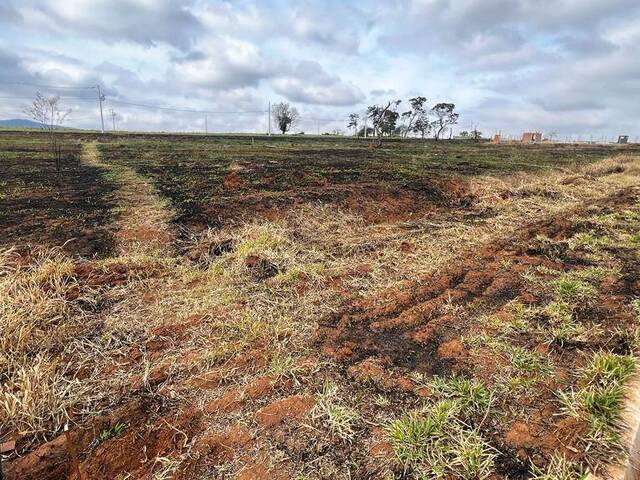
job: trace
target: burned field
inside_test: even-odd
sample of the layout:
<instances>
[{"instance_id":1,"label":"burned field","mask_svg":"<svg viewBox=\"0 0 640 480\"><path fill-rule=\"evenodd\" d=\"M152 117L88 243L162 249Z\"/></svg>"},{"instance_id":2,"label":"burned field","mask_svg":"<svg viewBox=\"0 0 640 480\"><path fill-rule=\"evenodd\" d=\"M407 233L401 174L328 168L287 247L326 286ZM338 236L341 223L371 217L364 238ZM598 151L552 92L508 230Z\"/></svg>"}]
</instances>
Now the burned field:
<instances>
[{"instance_id":1,"label":"burned field","mask_svg":"<svg viewBox=\"0 0 640 480\"><path fill-rule=\"evenodd\" d=\"M13 133L0 136L2 246L0 250L0 379L0 437L5 475L10 479L331 478L583 478L587 470L605 479L626 465L630 433L625 426L627 397L635 377L640 321L640 153L632 147L548 145L520 146L408 141L387 142L379 149L351 139L169 136L66 134L68 154L64 170L56 175L36 134Z\"/></svg>"},{"instance_id":2,"label":"burned field","mask_svg":"<svg viewBox=\"0 0 640 480\"><path fill-rule=\"evenodd\" d=\"M45 245L61 245L69 240L65 248L68 253L84 256L107 255L114 244L108 229L113 205L109 202L115 188L104 177L101 171L79 164L81 145L77 139L69 139L64 145L63 157L64 171L58 175L53 167L46 140L43 136L3 133L0 139L0 160L2 164L0 171L0 200L2 204L0 211L0 223L2 230L1 245L8 246L30 243L41 243Z\"/></svg>"}]
</instances>

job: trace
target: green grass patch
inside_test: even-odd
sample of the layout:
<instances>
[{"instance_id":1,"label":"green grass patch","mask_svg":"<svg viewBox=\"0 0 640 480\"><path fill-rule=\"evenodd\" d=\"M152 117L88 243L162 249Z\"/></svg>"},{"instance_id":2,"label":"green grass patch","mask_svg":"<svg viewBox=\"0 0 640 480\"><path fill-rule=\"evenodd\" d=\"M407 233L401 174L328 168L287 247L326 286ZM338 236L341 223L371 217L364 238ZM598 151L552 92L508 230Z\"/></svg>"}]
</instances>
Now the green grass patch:
<instances>
[{"instance_id":1,"label":"green grass patch","mask_svg":"<svg viewBox=\"0 0 640 480\"><path fill-rule=\"evenodd\" d=\"M554 292L559 299L570 302L587 301L592 300L598 295L598 290L592 285L578 278L570 273L568 273L553 281Z\"/></svg>"},{"instance_id":2,"label":"green grass patch","mask_svg":"<svg viewBox=\"0 0 640 480\"><path fill-rule=\"evenodd\" d=\"M98 435L94 440L95 448L108 440L116 437L120 435L125 430L127 425L125 423L118 421L114 425L107 429L101 431Z\"/></svg>"},{"instance_id":3,"label":"green grass patch","mask_svg":"<svg viewBox=\"0 0 640 480\"><path fill-rule=\"evenodd\" d=\"M490 407L492 395L490 391L479 381L456 376L446 377L436 376L431 379L427 386L432 389L434 395L448 399L453 399L458 401L461 407L463 414L467 415L484 414Z\"/></svg>"},{"instance_id":4,"label":"green grass patch","mask_svg":"<svg viewBox=\"0 0 640 480\"><path fill-rule=\"evenodd\" d=\"M590 428L587 437L582 440L589 445L596 455L606 458L621 453L620 432L619 426L622 415L623 403L625 392L624 384L635 370L635 358L629 355L620 355L608 352L599 352L594 355L579 373L578 387L559 393L559 399L563 413L585 423Z\"/></svg>"},{"instance_id":5,"label":"green grass patch","mask_svg":"<svg viewBox=\"0 0 640 480\"><path fill-rule=\"evenodd\" d=\"M384 429L388 438L392 445L397 464L406 472L411 472L415 478L485 479L492 473L496 452L491 448L478 431L470 428L459 418L464 407L458 400L446 399L419 410L410 413L385 425Z\"/></svg>"}]
</instances>

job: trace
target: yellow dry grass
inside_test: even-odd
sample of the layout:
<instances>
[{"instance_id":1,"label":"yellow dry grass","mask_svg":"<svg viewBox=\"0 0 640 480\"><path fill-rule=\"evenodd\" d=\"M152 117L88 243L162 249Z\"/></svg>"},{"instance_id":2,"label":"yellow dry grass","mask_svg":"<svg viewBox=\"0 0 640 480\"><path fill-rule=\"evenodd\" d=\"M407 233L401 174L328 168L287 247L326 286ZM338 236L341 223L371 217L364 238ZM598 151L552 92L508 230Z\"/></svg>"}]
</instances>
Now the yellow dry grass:
<instances>
[{"instance_id":1,"label":"yellow dry grass","mask_svg":"<svg viewBox=\"0 0 640 480\"><path fill-rule=\"evenodd\" d=\"M92 142L83 144L82 159L83 163L103 169L107 178L118 186L116 197L117 205L116 239L120 256L160 255L168 253L166 250L174 240L170 223L173 213L167 200L160 197L153 186L131 168L120 165L114 165L102 162L96 144Z\"/></svg>"}]
</instances>

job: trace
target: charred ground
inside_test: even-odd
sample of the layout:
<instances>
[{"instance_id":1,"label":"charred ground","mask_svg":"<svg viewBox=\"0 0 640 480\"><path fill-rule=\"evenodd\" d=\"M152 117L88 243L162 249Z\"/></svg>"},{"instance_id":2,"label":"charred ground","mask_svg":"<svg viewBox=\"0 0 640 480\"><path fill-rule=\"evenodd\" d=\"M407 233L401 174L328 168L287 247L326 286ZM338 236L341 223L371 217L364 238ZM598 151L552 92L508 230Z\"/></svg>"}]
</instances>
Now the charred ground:
<instances>
[{"instance_id":1,"label":"charred ground","mask_svg":"<svg viewBox=\"0 0 640 480\"><path fill-rule=\"evenodd\" d=\"M15 132L0 137L0 158L3 162L1 222L8 233L2 240L0 272L2 413L1 437L9 479L180 478L421 478L442 475L457 478L577 478L586 468L601 474L615 458L624 463L624 433L620 428L625 387L634 370L640 320L638 270L640 209L639 168L635 147L547 145L527 146L397 141L375 149L354 139L113 135L66 133L68 155L62 174L55 174L40 136Z\"/></svg>"}]
</instances>

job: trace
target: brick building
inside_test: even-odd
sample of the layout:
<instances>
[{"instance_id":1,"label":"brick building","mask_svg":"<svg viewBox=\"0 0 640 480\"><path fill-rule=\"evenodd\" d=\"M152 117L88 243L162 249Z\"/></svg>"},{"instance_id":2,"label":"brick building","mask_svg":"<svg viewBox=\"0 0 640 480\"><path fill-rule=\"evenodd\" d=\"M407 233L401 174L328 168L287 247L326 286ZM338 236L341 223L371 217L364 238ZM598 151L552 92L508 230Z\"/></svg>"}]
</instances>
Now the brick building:
<instances>
[{"instance_id":1,"label":"brick building","mask_svg":"<svg viewBox=\"0 0 640 480\"><path fill-rule=\"evenodd\" d=\"M542 141L542 134L539 132L524 132L522 138L522 143L541 143Z\"/></svg>"}]
</instances>

